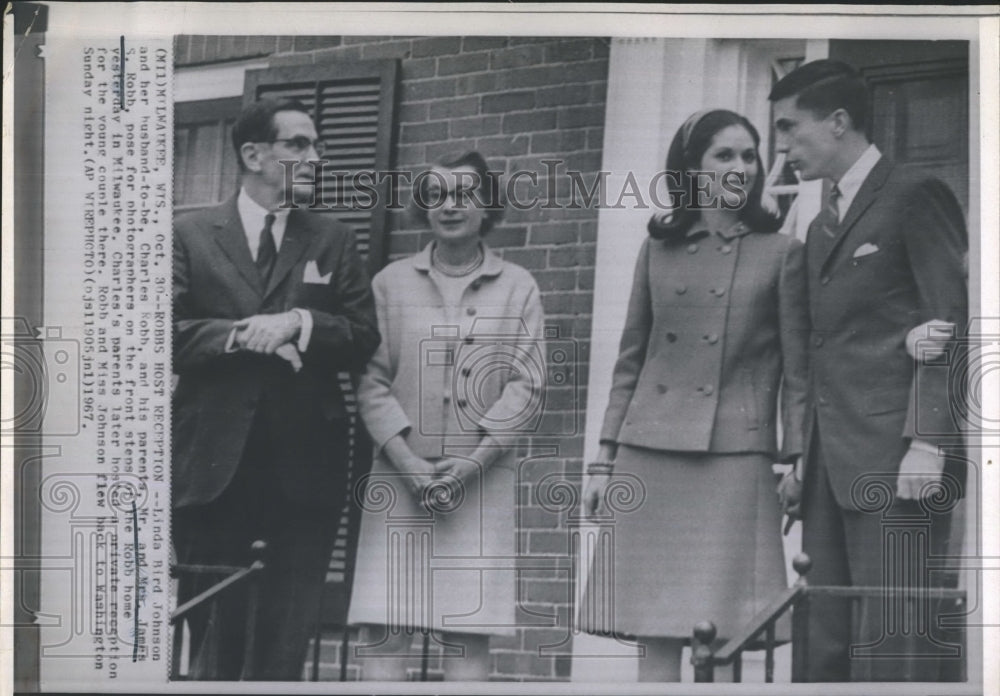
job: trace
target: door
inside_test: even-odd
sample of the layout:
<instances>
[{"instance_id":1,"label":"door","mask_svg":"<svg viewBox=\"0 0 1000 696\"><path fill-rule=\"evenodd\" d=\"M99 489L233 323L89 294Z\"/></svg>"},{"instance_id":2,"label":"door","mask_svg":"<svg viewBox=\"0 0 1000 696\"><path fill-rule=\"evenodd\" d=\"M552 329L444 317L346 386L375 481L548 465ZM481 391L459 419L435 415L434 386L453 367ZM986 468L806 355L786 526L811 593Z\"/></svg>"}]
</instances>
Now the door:
<instances>
[{"instance_id":1,"label":"door","mask_svg":"<svg viewBox=\"0 0 1000 696\"><path fill-rule=\"evenodd\" d=\"M900 166L935 175L950 186L967 216L969 203L969 44L965 41L882 41L830 40L829 57L847 62L858 69L869 84L871 100L871 136L878 148Z\"/></svg>"}]
</instances>

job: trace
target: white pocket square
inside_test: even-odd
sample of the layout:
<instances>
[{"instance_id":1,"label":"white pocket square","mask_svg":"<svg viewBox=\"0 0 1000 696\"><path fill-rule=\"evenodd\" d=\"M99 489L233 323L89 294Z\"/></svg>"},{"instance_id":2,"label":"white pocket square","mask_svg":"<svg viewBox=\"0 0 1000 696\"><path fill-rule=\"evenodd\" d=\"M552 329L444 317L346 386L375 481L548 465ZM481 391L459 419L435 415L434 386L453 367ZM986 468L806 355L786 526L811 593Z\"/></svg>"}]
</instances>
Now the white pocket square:
<instances>
[{"instance_id":1,"label":"white pocket square","mask_svg":"<svg viewBox=\"0 0 1000 696\"><path fill-rule=\"evenodd\" d=\"M318 266L316 261L310 261L306 263L304 270L303 279L303 283L329 285L332 277L332 271L324 275L320 275Z\"/></svg>"},{"instance_id":2,"label":"white pocket square","mask_svg":"<svg viewBox=\"0 0 1000 696\"><path fill-rule=\"evenodd\" d=\"M879 247L872 243L865 243L857 248L852 257L856 259L858 258L873 254L879 251Z\"/></svg>"}]
</instances>

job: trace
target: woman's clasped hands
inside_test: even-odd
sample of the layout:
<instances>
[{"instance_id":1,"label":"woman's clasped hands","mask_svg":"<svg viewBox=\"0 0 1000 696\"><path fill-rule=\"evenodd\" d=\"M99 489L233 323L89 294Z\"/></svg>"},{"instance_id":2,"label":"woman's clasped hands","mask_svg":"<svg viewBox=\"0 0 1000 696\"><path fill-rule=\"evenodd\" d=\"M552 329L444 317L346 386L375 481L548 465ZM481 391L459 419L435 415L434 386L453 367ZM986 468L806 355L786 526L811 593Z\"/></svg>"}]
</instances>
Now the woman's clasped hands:
<instances>
[{"instance_id":1,"label":"woman's clasped hands","mask_svg":"<svg viewBox=\"0 0 1000 696\"><path fill-rule=\"evenodd\" d=\"M482 466L479 462L471 459L456 457L449 457L433 462L414 455L403 468L403 478L408 491L428 512L447 512L458 506L464 497L464 491L469 482L481 474Z\"/></svg>"}]
</instances>

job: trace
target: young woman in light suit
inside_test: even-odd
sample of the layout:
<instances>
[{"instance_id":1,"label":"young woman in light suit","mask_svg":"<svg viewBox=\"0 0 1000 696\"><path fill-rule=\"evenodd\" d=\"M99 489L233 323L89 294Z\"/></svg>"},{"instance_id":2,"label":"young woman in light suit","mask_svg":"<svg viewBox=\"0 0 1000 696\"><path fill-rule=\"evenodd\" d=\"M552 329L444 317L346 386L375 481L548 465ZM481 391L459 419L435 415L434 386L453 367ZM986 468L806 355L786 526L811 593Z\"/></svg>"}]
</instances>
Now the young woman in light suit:
<instances>
[{"instance_id":1,"label":"young woman in light suit","mask_svg":"<svg viewBox=\"0 0 1000 696\"><path fill-rule=\"evenodd\" d=\"M638 673L641 681L678 681L682 646L699 620L712 620L721 640L731 636L786 585L780 532L781 512L776 496L772 462L794 462L800 455L806 383L807 305L803 248L798 240L776 233L780 221L761 206L764 172L758 156L759 135L746 118L724 109L693 114L673 138L667 158L667 180L674 208L669 216L654 216L639 255L597 461L589 464L584 504L591 515L607 514L605 494L615 476L642 488L643 504L630 514L614 513L613 567L591 572L583 607L604 604L612 609L604 616L581 614L587 631L635 637L647 647ZM783 443L777 443L779 393Z\"/></svg>"}]
</instances>

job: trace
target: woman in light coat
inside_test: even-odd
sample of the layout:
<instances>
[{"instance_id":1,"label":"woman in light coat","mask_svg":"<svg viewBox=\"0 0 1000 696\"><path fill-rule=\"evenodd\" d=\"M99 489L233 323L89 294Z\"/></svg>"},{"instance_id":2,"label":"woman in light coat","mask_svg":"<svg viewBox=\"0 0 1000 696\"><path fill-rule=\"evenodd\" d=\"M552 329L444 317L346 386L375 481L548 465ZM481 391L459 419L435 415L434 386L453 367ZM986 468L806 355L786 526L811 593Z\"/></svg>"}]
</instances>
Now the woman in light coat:
<instances>
[{"instance_id":1,"label":"woman in light coat","mask_svg":"<svg viewBox=\"0 0 1000 696\"><path fill-rule=\"evenodd\" d=\"M374 442L377 457L367 484L349 622L363 625L357 652L364 680L404 680L408 669L419 666L420 651L412 652L415 634L427 632L444 647L443 670L447 680L485 680L489 672L489 636L514 633L516 597L516 488L514 440L538 424L545 374L542 341L543 315L537 284L527 270L499 258L482 240L503 213L497 178L489 176L484 158L474 151L440 160L414 183L415 211L430 225L434 240L415 256L392 263L374 277L373 287L382 342L360 381L358 395L360 414Z\"/></svg>"},{"instance_id":2,"label":"woman in light coat","mask_svg":"<svg viewBox=\"0 0 1000 696\"><path fill-rule=\"evenodd\" d=\"M713 110L694 114L676 134L669 149L666 176L675 208L668 217L653 217L638 259L608 406L601 431L599 460L589 465L584 504L592 516L606 515L608 484L615 478L635 488L643 502L635 511L614 513L613 567L594 567L582 607L610 606L610 614L581 613L586 629L596 633L635 636L647 649L640 666L640 681L670 681L679 679L681 649L697 621L712 620L722 639L730 637L786 585L772 462L795 462L801 453L806 376L807 303L802 243L777 232L778 220L761 207L764 172L758 157L759 134L744 117L726 110ZM779 392L783 442L777 444Z\"/></svg>"}]
</instances>

